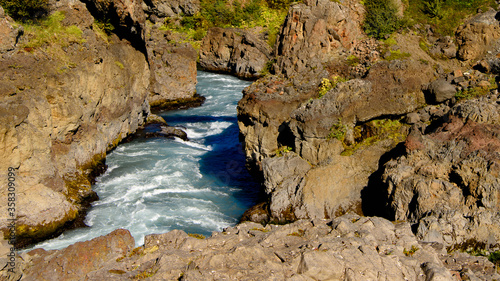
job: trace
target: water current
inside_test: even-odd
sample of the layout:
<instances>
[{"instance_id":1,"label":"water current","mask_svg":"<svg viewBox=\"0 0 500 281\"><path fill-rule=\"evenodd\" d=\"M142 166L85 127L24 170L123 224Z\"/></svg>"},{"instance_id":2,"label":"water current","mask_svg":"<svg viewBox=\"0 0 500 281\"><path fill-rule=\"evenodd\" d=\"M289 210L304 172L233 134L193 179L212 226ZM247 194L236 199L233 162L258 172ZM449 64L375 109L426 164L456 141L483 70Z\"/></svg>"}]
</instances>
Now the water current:
<instances>
[{"instance_id":1,"label":"water current","mask_svg":"<svg viewBox=\"0 0 500 281\"><path fill-rule=\"evenodd\" d=\"M248 173L244 166L244 154L238 139L238 130L236 114L237 102L242 98L242 90L251 83L227 75L215 74L199 71L198 76L197 92L207 98L201 107L159 113L171 125L183 127L190 140L156 138L140 139L120 145L108 155L106 161L108 168L93 187L100 199L92 204L85 221L89 227L81 228L67 231L58 237L38 244L36 248L59 249L79 241L85 241L110 232L118 228L129 229L136 241L137 246L142 245L146 234L162 233L177 229L208 236L214 231L219 231L228 226L236 224L244 211L255 203L259 196L258 185Z\"/></svg>"}]
</instances>

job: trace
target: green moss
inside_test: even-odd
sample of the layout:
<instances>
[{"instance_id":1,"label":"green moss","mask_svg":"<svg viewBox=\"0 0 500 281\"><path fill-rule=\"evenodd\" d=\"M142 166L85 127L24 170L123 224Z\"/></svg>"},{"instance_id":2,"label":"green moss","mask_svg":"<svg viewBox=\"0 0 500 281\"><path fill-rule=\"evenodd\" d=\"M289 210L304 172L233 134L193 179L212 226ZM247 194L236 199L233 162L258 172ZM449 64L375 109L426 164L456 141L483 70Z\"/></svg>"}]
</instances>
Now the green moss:
<instances>
[{"instance_id":1,"label":"green moss","mask_svg":"<svg viewBox=\"0 0 500 281\"><path fill-rule=\"evenodd\" d=\"M491 7L496 9L496 4L494 0L469 0L465 1L461 0L410 0L407 6L405 4L405 21L409 27L416 24L425 25L431 25L436 32L442 35L453 35L459 25L463 24L464 20L477 13L478 8L487 11Z\"/></svg>"},{"instance_id":2,"label":"green moss","mask_svg":"<svg viewBox=\"0 0 500 281\"><path fill-rule=\"evenodd\" d=\"M384 139L389 139L393 141L394 145L403 141L406 139L406 130L403 129L404 125L399 120L383 119L379 119L377 120L373 120L367 123L354 127L353 130L355 142L351 145L347 145L343 141L344 151L340 154L344 156L349 156L353 154L361 148L370 146Z\"/></svg>"},{"instance_id":3,"label":"green moss","mask_svg":"<svg viewBox=\"0 0 500 281\"><path fill-rule=\"evenodd\" d=\"M123 64L120 62L119 61L115 61L115 63L119 68L123 70L125 68Z\"/></svg>"},{"instance_id":4,"label":"green moss","mask_svg":"<svg viewBox=\"0 0 500 281\"><path fill-rule=\"evenodd\" d=\"M353 67L358 65L360 60L359 59L358 57L354 55L351 55L347 57L347 63L348 65Z\"/></svg>"},{"instance_id":5,"label":"green moss","mask_svg":"<svg viewBox=\"0 0 500 281\"><path fill-rule=\"evenodd\" d=\"M205 236L201 234L191 233L189 233L188 236L198 239L205 239Z\"/></svg>"},{"instance_id":6,"label":"green moss","mask_svg":"<svg viewBox=\"0 0 500 281\"><path fill-rule=\"evenodd\" d=\"M275 156L277 157L281 157L285 155L287 153L292 151L293 150L292 147L284 146L282 146L278 148L275 152Z\"/></svg>"},{"instance_id":7,"label":"green moss","mask_svg":"<svg viewBox=\"0 0 500 281\"><path fill-rule=\"evenodd\" d=\"M339 83L343 83L349 80L339 76L334 76L330 79L326 78L323 78L318 88L318 98L322 97L328 92L332 89L336 88Z\"/></svg>"},{"instance_id":8,"label":"green moss","mask_svg":"<svg viewBox=\"0 0 500 281\"><path fill-rule=\"evenodd\" d=\"M401 51L399 50L394 51L390 50L391 55L386 58L385 59L389 61L394 60L399 60L407 58L411 56L411 54L407 53L401 53Z\"/></svg>"},{"instance_id":9,"label":"green moss","mask_svg":"<svg viewBox=\"0 0 500 281\"><path fill-rule=\"evenodd\" d=\"M457 101L466 100L474 98L488 94L491 90L497 89L497 83L495 82L495 78L492 76L489 80L490 84L489 87L481 88L483 87L476 87L460 91L458 91L455 95L455 99L456 97Z\"/></svg>"},{"instance_id":10,"label":"green moss","mask_svg":"<svg viewBox=\"0 0 500 281\"><path fill-rule=\"evenodd\" d=\"M334 139L336 139L342 142L344 141L347 130L347 128L346 126L342 124L342 120L340 117L337 122L338 123L334 123L330 129L330 132L327 137L327 140Z\"/></svg>"}]
</instances>

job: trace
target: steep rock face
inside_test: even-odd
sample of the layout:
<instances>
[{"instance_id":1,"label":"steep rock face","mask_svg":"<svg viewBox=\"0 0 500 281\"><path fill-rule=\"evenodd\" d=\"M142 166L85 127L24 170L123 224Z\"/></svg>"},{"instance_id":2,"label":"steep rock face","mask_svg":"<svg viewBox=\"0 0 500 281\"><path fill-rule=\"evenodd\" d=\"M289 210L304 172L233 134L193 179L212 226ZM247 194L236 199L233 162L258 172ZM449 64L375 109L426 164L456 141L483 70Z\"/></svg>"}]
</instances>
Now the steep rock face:
<instances>
[{"instance_id":1,"label":"steep rock face","mask_svg":"<svg viewBox=\"0 0 500 281\"><path fill-rule=\"evenodd\" d=\"M171 102L175 100L184 100L184 103L197 102L203 102L194 96L196 92L197 74L196 60L197 56L196 50L189 43L169 43L170 40L168 31L163 31L159 29L159 23L148 28L146 45L149 63L151 71L151 79L149 101L150 105L155 108L163 108L168 107Z\"/></svg>"},{"instance_id":2,"label":"steep rock face","mask_svg":"<svg viewBox=\"0 0 500 281\"><path fill-rule=\"evenodd\" d=\"M499 162L500 142L499 135L500 125L498 95L492 95L476 100L471 100L455 105L448 114L446 122L429 134L422 135L414 130L406 142L407 154L386 163L383 179L388 189L389 199L388 204L396 220L405 219L414 224L417 231L417 236L427 241L438 241L450 246L463 243L470 239L489 245L496 245L500 240L499 209L500 199Z\"/></svg>"},{"instance_id":3,"label":"steep rock face","mask_svg":"<svg viewBox=\"0 0 500 281\"><path fill-rule=\"evenodd\" d=\"M486 51L493 47L498 48L500 36L500 28L498 18L498 12L491 9L490 11L480 14L474 17L465 24L460 27L457 31L458 54L458 58L462 60L475 60L486 53Z\"/></svg>"},{"instance_id":4,"label":"steep rock face","mask_svg":"<svg viewBox=\"0 0 500 281\"><path fill-rule=\"evenodd\" d=\"M352 49L359 41L365 37L359 24L362 20L364 15L364 9L362 5L356 1L346 1L340 4L340 2L323 0L312 0L299 4L293 5L290 9L281 30L275 49L276 54L278 58L276 64L277 72L282 73L289 77L296 72L300 73L317 69L323 69L323 64L339 56L341 52Z\"/></svg>"},{"instance_id":5,"label":"steep rock face","mask_svg":"<svg viewBox=\"0 0 500 281\"><path fill-rule=\"evenodd\" d=\"M82 40L75 40L62 47L57 44L42 46L25 51L17 49L13 52L2 54L1 75L0 132L1 153L3 160L0 166L5 172L10 167L15 168L17 231L19 245L45 238L76 218L81 214L82 207L96 197L91 188L91 182L96 172L103 168L105 153L127 135L133 133L144 121L149 112L146 89L149 83L149 71L145 55L132 47L129 42L120 40L115 34L105 39L92 31L93 18L80 1L63 6L59 9L65 12L65 19L60 23L64 26L74 25L82 31ZM7 201L2 201L0 229L5 232L7 228ZM2 185L7 185L7 173L0 175ZM1 196L7 196L7 189L1 189ZM32 38L23 38L21 42L28 42Z\"/></svg>"},{"instance_id":6,"label":"steep rock face","mask_svg":"<svg viewBox=\"0 0 500 281\"><path fill-rule=\"evenodd\" d=\"M291 145L286 143L289 133L284 125L290 118L290 113L307 100L317 95L317 89L321 79L330 76L325 67L328 63L337 59L340 53L351 48L362 36L359 21L362 17L363 11L362 6L353 2L347 2L343 5L327 0L307 1L303 4L297 4L290 7L288 14L282 27L275 47L276 61L273 66L274 74L261 79L245 90L243 99L238 103L238 116L240 130L244 138L247 161L254 168L261 170L261 160L272 155L280 145Z\"/></svg>"},{"instance_id":7,"label":"steep rock face","mask_svg":"<svg viewBox=\"0 0 500 281\"><path fill-rule=\"evenodd\" d=\"M440 244L420 243L412 233L408 223L393 223L382 218L357 216L348 214L332 220L303 220L283 226L271 225L265 226L248 222L215 233L208 239L197 239L178 229L167 233L146 236L144 246L130 251L130 239L125 231L120 230L84 243L79 243L62 250L48 252L37 250L24 254L20 265L28 280L56 280L68 280L79 273L77 280L116 280L149 278L155 280L270 280L365 280L370 279L405 280L452 280L452 272L446 267L452 258ZM459 258L463 265L456 274L467 273L471 278L480 277L484 280L498 278L493 265L484 258L471 257L465 254ZM68 271L66 263L71 257L83 261ZM92 256L86 255L91 245L99 245L101 250ZM74 255L80 249L89 260Z\"/></svg>"},{"instance_id":8,"label":"steep rock face","mask_svg":"<svg viewBox=\"0 0 500 281\"><path fill-rule=\"evenodd\" d=\"M266 66L267 62L271 59L271 50L266 41L249 31L232 28L221 28L215 27L209 29L207 34L203 40L200 49L200 66L209 71L224 72L230 73L242 78L257 78L262 76L262 72Z\"/></svg>"}]
</instances>

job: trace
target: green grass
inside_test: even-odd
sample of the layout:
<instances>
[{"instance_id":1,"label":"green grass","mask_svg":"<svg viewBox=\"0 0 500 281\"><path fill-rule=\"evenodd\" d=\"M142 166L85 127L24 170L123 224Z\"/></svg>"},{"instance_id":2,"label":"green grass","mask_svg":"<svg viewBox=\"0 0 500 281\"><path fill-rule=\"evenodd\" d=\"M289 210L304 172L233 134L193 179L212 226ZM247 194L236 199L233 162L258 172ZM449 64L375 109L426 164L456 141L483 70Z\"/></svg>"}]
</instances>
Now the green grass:
<instances>
[{"instance_id":1,"label":"green grass","mask_svg":"<svg viewBox=\"0 0 500 281\"><path fill-rule=\"evenodd\" d=\"M25 30L25 34L28 36L29 40L24 46L26 48L57 47L66 47L73 43L82 43L86 41L82 37L82 30L75 25L67 26L62 26L61 22L65 17L64 12L56 12L37 23L33 22L23 24Z\"/></svg>"},{"instance_id":2,"label":"green grass","mask_svg":"<svg viewBox=\"0 0 500 281\"><path fill-rule=\"evenodd\" d=\"M453 35L457 27L464 23L465 20L472 15L476 14L478 9L485 11L490 7L496 8L495 0L413 0L409 0L407 8L405 10L405 15L404 20L408 26L412 26L418 23L422 25L430 24L436 32L442 35Z\"/></svg>"},{"instance_id":3,"label":"green grass","mask_svg":"<svg viewBox=\"0 0 500 281\"><path fill-rule=\"evenodd\" d=\"M399 50L393 51L394 50L390 50L390 56L389 56L386 58L385 59L389 61L394 60L399 60L407 58L411 56L411 54L407 53L403 53Z\"/></svg>"},{"instance_id":4,"label":"green grass","mask_svg":"<svg viewBox=\"0 0 500 281\"><path fill-rule=\"evenodd\" d=\"M180 24L176 24L174 20L170 19L159 29L164 31L169 30L184 35L185 41L192 44L195 48L199 48L199 41L206 35L207 31L210 27L227 27L244 28L246 29L258 26L265 28L261 31L267 33L267 42L271 48L274 46L281 25L286 17L288 2L266 0L252 0L243 4L236 0L230 5L228 0L201 0L201 10L193 16L185 16L181 19ZM286 8L281 6L286 2Z\"/></svg>"},{"instance_id":5,"label":"green grass","mask_svg":"<svg viewBox=\"0 0 500 281\"><path fill-rule=\"evenodd\" d=\"M327 140L334 139L336 139L342 142L343 142L347 131L347 127L346 126L342 124L342 120L339 118L337 122L338 123L333 124L331 128L330 127L330 132L327 137Z\"/></svg>"}]
</instances>

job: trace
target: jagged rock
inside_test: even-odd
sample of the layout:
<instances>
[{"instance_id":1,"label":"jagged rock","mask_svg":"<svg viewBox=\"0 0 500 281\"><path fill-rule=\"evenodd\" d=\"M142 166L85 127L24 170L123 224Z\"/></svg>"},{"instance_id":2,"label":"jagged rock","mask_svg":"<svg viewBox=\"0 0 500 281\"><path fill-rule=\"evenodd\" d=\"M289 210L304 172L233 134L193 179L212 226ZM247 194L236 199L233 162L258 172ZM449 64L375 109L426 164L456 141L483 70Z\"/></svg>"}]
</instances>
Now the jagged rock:
<instances>
[{"instance_id":1,"label":"jagged rock","mask_svg":"<svg viewBox=\"0 0 500 281\"><path fill-rule=\"evenodd\" d=\"M418 242L407 223L392 223L386 219L348 214L331 220L302 220L286 225L262 225L248 222L227 228L222 232L214 232L210 238L198 239L178 230L163 234L146 236L144 246L130 251L133 241L123 230L83 243L78 243L62 250L53 251L35 250L23 255L20 261L25 280L41 280L44 276L48 280L116 280L149 278L155 280L310 280L365 280L369 279L400 280L452 280L451 272L446 267L456 266L445 261L455 256L447 255L443 245ZM499 278L492 270L492 264L483 259L480 266L467 267L468 273L487 278ZM98 256L88 256L95 246L99 247ZM67 266L70 259L82 262L75 263L71 269ZM488 272L479 272L487 267Z\"/></svg>"},{"instance_id":2,"label":"jagged rock","mask_svg":"<svg viewBox=\"0 0 500 281\"><path fill-rule=\"evenodd\" d=\"M407 154L390 161L386 164L383 179L388 188L389 199L388 204L396 220L407 220L414 224L418 237L426 241L436 241L444 243L449 246L464 243L471 238L487 245L496 245L500 239L499 211L500 185L499 176L500 172L499 106L497 102L499 95L492 95L476 100L471 100L455 105L448 114L444 123L431 133L423 135L413 131L406 143Z\"/></svg>"},{"instance_id":3,"label":"jagged rock","mask_svg":"<svg viewBox=\"0 0 500 281\"><path fill-rule=\"evenodd\" d=\"M428 97L427 98L430 102L437 103L441 103L454 97L456 92L456 88L450 83L444 79L437 79L429 84L427 88L428 93Z\"/></svg>"},{"instance_id":4,"label":"jagged rock","mask_svg":"<svg viewBox=\"0 0 500 281\"><path fill-rule=\"evenodd\" d=\"M200 0L177 0L173 1L159 0L149 0L144 2L146 6L145 11L151 14L153 14L161 18L168 17L172 17L184 15L191 16L197 13L200 9Z\"/></svg>"},{"instance_id":5,"label":"jagged rock","mask_svg":"<svg viewBox=\"0 0 500 281\"><path fill-rule=\"evenodd\" d=\"M17 42L19 36L23 33L23 29L15 23L13 19L6 15L2 7L0 7L0 54L14 49Z\"/></svg>"},{"instance_id":6,"label":"jagged rock","mask_svg":"<svg viewBox=\"0 0 500 281\"><path fill-rule=\"evenodd\" d=\"M200 49L200 66L208 71L225 72L230 73L243 78L257 78L262 76L267 63L271 58L271 49L266 41L249 31L232 28L222 28L214 27L209 29L207 34L203 39Z\"/></svg>"},{"instance_id":7,"label":"jagged rock","mask_svg":"<svg viewBox=\"0 0 500 281\"><path fill-rule=\"evenodd\" d=\"M186 103L197 101L196 95L197 71L196 63L197 55L196 51L189 43L179 44L168 42L168 32L160 30L157 24L148 30L146 45L151 74L150 94L148 99L151 107L158 109L162 109L171 105L173 101L182 99Z\"/></svg>"},{"instance_id":8,"label":"jagged rock","mask_svg":"<svg viewBox=\"0 0 500 281\"><path fill-rule=\"evenodd\" d=\"M132 47L130 43L111 34L105 40L91 30L94 19L88 11L85 4L72 0L71 5L67 3L61 7L66 17L61 23L64 27L73 25L82 30L82 42L71 42L63 49L56 44L34 48L29 52L17 50L8 56L3 56L0 71L5 79L1 81L0 124L0 155L5 161L0 164L0 168L5 171L10 167L16 168L18 233L17 242L21 245L40 240L60 231L62 227L70 225L97 195L91 189L91 183L96 174L105 167L104 157L107 150L117 145L119 141L136 130L144 121L149 111L146 89L149 83L149 70L145 55ZM1 211L0 229L5 232L7 228L7 201L1 201L0 205ZM0 179L2 184L7 184L7 173L2 173ZM1 189L0 196L7 196L7 189Z\"/></svg>"},{"instance_id":9,"label":"jagged rock","mask_svg":"<svg viewBox=\"0 0 500 281\"><path fill-rule=\"evenodd\" d=\"M497 15L497 11L491 10L475 16L464 25L458 28L456 34L458 49L457 58L464 60L474 60L480 58L488 50L493 46L497 44L500 37L500 28Z\"/></svg>"},{"instance_id":10,"label":"jagged rock","mask_svg":"<svg viewBox=\"0 0 500 281\"><path fill-rule=\"evenodd\" d=\"M320 73L324 68L323 63L329 62L335 57L339 57L341 51L346 50L351 50L358 42L362 40L365 36L361 29L360 24L364 15L364 7L360 4L354 1L348 1L343 4L339 2L326 0L321 0L317 1L309 1L291 6L286 17L275 47L275 52L277 56L276 72L285 74L285 76L290 77L295 73L312 72L316 75Z\"/></svg>"}]
</instances>

